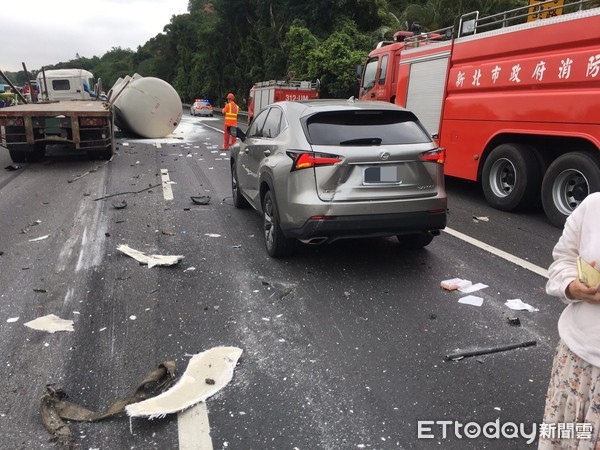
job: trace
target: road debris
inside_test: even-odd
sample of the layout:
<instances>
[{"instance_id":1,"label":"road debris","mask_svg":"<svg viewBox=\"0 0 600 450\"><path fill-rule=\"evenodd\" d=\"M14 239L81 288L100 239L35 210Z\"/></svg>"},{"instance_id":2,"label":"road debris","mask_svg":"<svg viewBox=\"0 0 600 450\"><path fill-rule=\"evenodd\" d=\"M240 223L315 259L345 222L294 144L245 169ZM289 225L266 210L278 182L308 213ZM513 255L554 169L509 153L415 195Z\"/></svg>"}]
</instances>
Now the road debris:
<instances>
[{"instance_id":1,"label":"road debris","mask_svg":"<svg viewBox=\"0 0 600 450\"><path fill-rule=\"evenodd\" d=\"M79 175L72 179L67 181L68 183L72 183L92 173L96 172L100 168L111 162L113 159L113 155L109 160L104 163L100 165L97 165L93 168L80 175Z\"/></svg>"},{"instance_id":2,"label":"road debris","mask_svg":"<svg viewBox=\"0 0 600 450\"><path fill-rule=\"evenodd\" d=\"M466 304L479 307L481 306L483 302L483 298L478 296L468 295L468 296L460 298L458 301L459 303Z\"/></svg>"},{"instance_id":3,"label":"road debris","mask_svg":"<svg viewBox=\"0 0 600 450\"><path fill-rule=\"evenodd\" d=\"M229 383L233 377L233 372L242 353L242 349L235 347L215 347L193 356L189 362L185 372L173 387L167 391L153 398L137 403L128 405L125 409L129 417L136 417L161 418L168 414L181 411L205 400L215 394ZM214 384L206 383L207 379L213 380Z\"/></svg>"},{"instance_id":4,"label":"road debris","mask_svg":"<svg viewBox=\"0 0 600 450\"><path fill-rule=\"evenodd\" d=\"M37 237L39 238L30 239L29 242L34 242L43 240L47 239L50 235L44 235L46 236Z\"/></svg>"},{"instance_id":5,"label":"road debris","mask_svg":"<svg viewBox=\"0 0 600 450\"><path fill-rule=\"evenodd\" d=\"M42 288L33 288L33 291L37 293L47 293L47 290Z\"/></svg>"},{"instance_id":6,"label":"road debris","mask_svg":"<svg viewBox=\"0 0 600 450\"><path fill-rule=\"evenodd\" d=\"M94 201L102 200L113 197L121 195L132 194L136 194L144 192L157 187L161 186L160 182L159 184L153 185L151 185L148 187L138 191L129 191L112 194L97 198L94 199Z\"/></svg>"},{"instance_id":7,"label":"road debris","mask_svg":"<svg viewBox=\"0 0 600 450\"><path fill-rule=\"evenodd\" d=\"M222 236L219 234L209 233L205 233L205 237L206 236L213 238L217 238Z\"/></svg>"},{"instance_id":8,"label":"road debris","mask_svg":"<svg viewBox=\"0 0 600 450\"><path fill-rule=\"evenodd\" d=\"M453 291L451 290L456 290L468 287L472 285L472 281L459 278L450 279L441 281L440 285L443 289Z\"/></svg>"},{"instance_id":9,"label":"road debris","mask_svg":"<svg viewBox=\"0 0 600 450\"><path fill-rule=\"evenodd\" d=\"M41 411L42 421L45 427L63 450L74 448L73 436L68 425L63 420L83 421L90 422L101 420L123 413L127 405L145 400L161 393L171 385L175 376L175 361L167 361L160 364L158 368L147 375L139 385L132 396L118 400L107 409L100 412L95 412L66 400L68 396L64 390L52 384L46 385L46 391L41 400Z\"/></svg>"},{"instance_id":10,"label":"road debris","mask_svg":"<svg viewBox=\"0 0 600 450\"><path fill-rule=\"evenodd\" d=\"M18 321L19 319L19 317L13 317L8 319L7 318L7 323L14 323Z\"/></svg>"},{"instance_id":11,"label":"road debris","mask_svg":"<svg viewBox=\"0 0 600 450\"><path fill-rule=\"evenodd\" d=\"M520 319L517 317L511 317L513 318L508 318L508 321L510 325L515 326L520 326L521 324Z\"/></svg>"},{"instance_id":12,"label":"road debris","mask_svg":"<svg viewBox=\"0 0 600 450\"><path fill-rule=\"evenodd\" d=\"M447 355L446 358L448 360L459 360L466 357L474 356L493 353L506 351L509 350L526 347L533 346L537 345L537 341L534 340L530 341L526 341L521 343L504 345L493 347L482 348L473 350L458 350L453 353Z\"/></svg>"},{"instance_id":13,"label":"road debris","mask_svg":"<svg viewBox=\"0 0 600 450\"><path fill-rule=\"evenodd\" d=\"M466 287L459 288L458 290L463 293L470 293L489 287L489 286L482 283L476 283L476 284Z\"/></svg>"},{"instance_id":14,"label":"road debris","mask_svg":"<svg viewBox=\"0 0 600 450\"><path fill-rule=\"evenodd\" d=\"M126 200L122 200L121 202L112 202L112 207L115 209L123 209L127 207L127 203Z\"/></svg>"},{"instance_id":15,"label":"road debris","mask_svg":"<svg viewBox=\"0 0 600 450\"><path fill-rule=\"evenodd\" d=\"M30 328L41 331L46 331L50 333L54 333L60 331L74 331L73 324L73 320L69 320L63 319L53 314L48 315L44 316L25 323L24 325Z\"/></svg>"},{"instance_id":16,"label":"road debris","mask_svg":"<svg viewBox=\"0 0 600 450\"><path fill-rule=\"evenodd\" d=\"M535 312L540 310L530 305L525 303L520 299L510 299L505 302L505 305L509 307L510 309L515 310L526 310L531 312Z\"/></svg>"},{"instance_id":17,"label":"road debris","mask_svg":"<svg viewBox=\"0 0 600 450\"><path fill-rule=\"evenodd\" d=\"M5 170L12 171L20 170L21 166L15 164L11 164L7 166L6 165Z\"/></svg>"},{"instance_id":18,"label":"road debris","mask_svg":"<svg viewBox=\"0 0 600 450\"><path fill-rule=\"evenodd\" d=\"M211 197L206 195L207 196L192 196L190 197L193 203L201 205L206 205L210 203Z\"/></svg>"},{"instance_id":19,"label":"road debris","mask_svg":"<svg viewBox=\"0 0 600 450\"><path fill-rule=\"evenodd\" d=\"M25 228L21 230L22 235L23 234L26 234L29 230L30 228L38 225L42 223L41 220L36 220L30 224Z\"/></svg>"},{"instance_id":20,"label":"road debris","mask_svg":"<svg viewBox=\"0 0 600 450\"><path fill-rule=\"evenodd\" d=\"M155 266L171 266L176 264L185 257L181 255L147 255L126 245L118 245L117 250L133 258L139 262L148 266L149 269Z\"/></svg>"},{"instance_id":21,"label":"road debris","mask_svg":"<svg viewBox=\"0 0 600 450\"><path fill-rule=\"evenodd\" d=\"M485 216L475 216L474 214L473 218L474 222L489 222L489 218Z\"/></svg>"}]
</instances>

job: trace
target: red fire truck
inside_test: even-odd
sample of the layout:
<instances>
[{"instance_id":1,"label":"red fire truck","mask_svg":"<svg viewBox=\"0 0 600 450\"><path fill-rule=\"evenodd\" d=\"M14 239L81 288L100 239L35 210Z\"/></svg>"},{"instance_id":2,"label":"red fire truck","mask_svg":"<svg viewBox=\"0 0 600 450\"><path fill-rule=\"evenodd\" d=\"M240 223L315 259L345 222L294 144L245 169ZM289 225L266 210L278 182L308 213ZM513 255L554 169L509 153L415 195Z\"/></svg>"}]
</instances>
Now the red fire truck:
<instances>
[{"instance_id":1,"label":"red fire truck","mask_svg":"<svg viewBox=\"0 0 600 450\"><path fill-rule=\"evenodd\" d=\"M600 7L590 8L599 4L588 0L569 1L540 1L536 7L523 7L492 16L482 17L476 12L463 15L455 32L453 28L418 34L404 32L398 35L397 42L379 45L369 56L363 71L360 92L361 99L390 101L414 111L439 145L447 149L445 172L449 176L480 182L487 201L491 206L504 211L522 210L536 204L540 197L545 212L551 223L561 227L568 216L590 192L600 191Z\"/></svg>"},{"instance_id":2,"label":"red fire truck","mask_svg":"<svg viewBox=\"0 0 600 450\"><path fill-rule=\"evenodd\" d=\"M252 119L255 111L258 112L265 106L271 103L279 101L288 101L305 100L319 98L319 82L301 81L285 81L272 80L255 83L250 90L248 102L248 124Z\"/></svg>"}]
</instances>

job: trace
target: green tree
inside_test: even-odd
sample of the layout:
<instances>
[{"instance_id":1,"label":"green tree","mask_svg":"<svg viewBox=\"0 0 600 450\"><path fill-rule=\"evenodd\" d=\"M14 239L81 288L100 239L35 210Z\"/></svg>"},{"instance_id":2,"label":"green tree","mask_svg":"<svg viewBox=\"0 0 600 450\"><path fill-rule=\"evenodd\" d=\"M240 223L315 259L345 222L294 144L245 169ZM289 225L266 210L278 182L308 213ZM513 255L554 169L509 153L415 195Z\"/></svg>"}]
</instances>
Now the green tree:
<instances>
[{"instance_id":1,"label":"green tree","mask_svg":"<svg viewBox=\"0 0 600 450\"><path fill-rule=\"evenodd\" d=\"M308 54L308 68L309 72L320 79L322 88L322 97L344 98L357 94L358 82L355 72L356 64L362 64L371 47L369 36L359 33L353 21L343 18L337 26L337 31L333 32L324 42Z\"/></svg>"}]
</instances>

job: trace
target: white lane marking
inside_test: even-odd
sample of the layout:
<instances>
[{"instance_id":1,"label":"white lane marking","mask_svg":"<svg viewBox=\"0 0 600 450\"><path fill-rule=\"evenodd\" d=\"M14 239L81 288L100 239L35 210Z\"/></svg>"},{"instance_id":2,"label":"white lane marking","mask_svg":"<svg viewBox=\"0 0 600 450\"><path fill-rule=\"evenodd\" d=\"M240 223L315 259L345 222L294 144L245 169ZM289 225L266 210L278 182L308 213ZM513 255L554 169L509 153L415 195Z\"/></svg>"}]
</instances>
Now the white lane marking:
<instances>
[{"instance_id":1,"label":"white lane marking","mask_svg":"<svg viewBox=\"0 0 600 450\"><path fill-rule=\"evenodd\" d=\"M548 278L548 270L531 263L492 246L469 236L447 227L443 231L455 237L491 253L510 262L533 272L543 277Z\"/></svg>"},{"instance_id":2,"label":"white lane marking","mask_svg":"<svg viewBox=\"0 0 600 450\"><path fill-rule=\"evenodd\" d=\"M217 128L213 126L208 125L203 123L203 124L201 125L205 127L221 133L224 134L224 130L219 128Z\"/></svg>"},{"instance_id":3,"label":"white lane marking","mask_svg":"<svg viewBox=\"0 0 600 450\"><path fill-rule=\"evenodd\" d=\"M179 450L213 450L212 440L210 436L210 428L208 416L208 411L205 402L201 402L196 405L188 409L177 414L178 420Z\"/></svg>"},{"instance_id":4,"label":"white lane marking","mask_svg":"<svg viewBox=\"0 0 600 450\"><path fill-rule=\"evenodd\" d=\"M169 174L167 169L161 169L161 174L162 184L164 199L167 200L173 200L174 198L170 182Z\"/></svg>"}]
</instances>

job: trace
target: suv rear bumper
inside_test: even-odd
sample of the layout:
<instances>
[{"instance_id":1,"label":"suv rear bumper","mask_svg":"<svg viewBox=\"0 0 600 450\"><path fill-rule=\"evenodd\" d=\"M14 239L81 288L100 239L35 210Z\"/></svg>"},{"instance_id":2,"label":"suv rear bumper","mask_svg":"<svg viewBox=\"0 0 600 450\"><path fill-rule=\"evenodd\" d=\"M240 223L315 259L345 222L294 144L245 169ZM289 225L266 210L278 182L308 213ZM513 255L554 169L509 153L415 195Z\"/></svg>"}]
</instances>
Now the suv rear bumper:
<instances>
[{"instance_id":1,"label":"suv rear bumper","mask_svg":"<svg viewBox=\"0 0 600 450\"><path fill-rule=\"evenodd\" d=\"M333 216L325 218L309 219L301 228L284 230L284 234L288 237L303 240L307 240L315 238L326 238L331 241L343 238L387 236L425 232L434 232L435 234L445 227L447 218L446 210L435 210L437 211L386 214L341 216Z\"/></svg>"}]
</instances>

